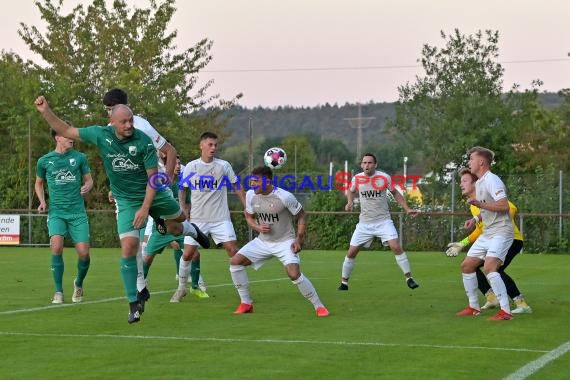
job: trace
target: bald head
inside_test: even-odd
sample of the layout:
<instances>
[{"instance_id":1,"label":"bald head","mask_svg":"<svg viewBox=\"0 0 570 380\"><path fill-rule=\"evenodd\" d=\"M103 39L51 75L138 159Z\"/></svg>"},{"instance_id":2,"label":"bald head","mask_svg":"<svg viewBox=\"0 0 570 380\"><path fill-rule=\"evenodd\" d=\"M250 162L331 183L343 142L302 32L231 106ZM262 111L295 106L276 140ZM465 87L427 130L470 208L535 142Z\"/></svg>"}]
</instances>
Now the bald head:
<instances>
[{"instance_id":1,"label":"bald head","mask_svg":"<svg viewBox=\"0 0 570 380\"><path fill-rule=\"evenodd\" d=\"M119 104L112 107L109 115L111 120L115 117L122 116L130 114L131 117L133 114L132 110L127 105L121 104Z\"/></svg>"},{"instance_id":2,"label":"bald head","mask_svg":"<svg viewBox=\"0 0 570 380\"><path fill-rule=\"evenodd\" d=\"M126 105L119 104L114 106L113 106L109 114L110 118L110 124L114 127L116 135L120 140L132 136L134 131L133 114L132 110Z\"/></svg>"}]
</instances>

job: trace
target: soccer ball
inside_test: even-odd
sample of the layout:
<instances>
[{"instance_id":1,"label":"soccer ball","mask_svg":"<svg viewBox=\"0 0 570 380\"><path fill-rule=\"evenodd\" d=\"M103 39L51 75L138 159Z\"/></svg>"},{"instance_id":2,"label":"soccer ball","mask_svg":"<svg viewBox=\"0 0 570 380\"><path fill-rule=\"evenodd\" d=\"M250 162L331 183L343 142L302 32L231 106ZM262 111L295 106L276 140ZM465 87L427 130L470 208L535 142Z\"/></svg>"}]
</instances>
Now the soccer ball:
<instances>
[{"instance_id":1,"label":"soccer ball","mask_svg":"<svg viewBox=\"0 0 570 380\"><path fill-rule=\"evenodd\" d=\"M272 169L278 169L284 166L287 160L287 155L285 151L281 148L277 147L272 147L265 152L264 157L264 164L268 167Z\"/></svg>"}]
</instances>

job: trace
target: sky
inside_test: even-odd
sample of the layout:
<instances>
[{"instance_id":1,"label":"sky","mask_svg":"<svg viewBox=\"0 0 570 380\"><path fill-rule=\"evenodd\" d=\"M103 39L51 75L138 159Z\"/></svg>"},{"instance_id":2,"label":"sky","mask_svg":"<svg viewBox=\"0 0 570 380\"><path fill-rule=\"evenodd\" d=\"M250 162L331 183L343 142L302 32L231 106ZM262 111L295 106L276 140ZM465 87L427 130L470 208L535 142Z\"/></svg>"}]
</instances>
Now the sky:
<instances>
[{"instance_id":1,"label":"sky","mask_svg":"<svg viewBox=\"0 0 570 380\"><path fill-rule=\"evenodd\" d=\"M475 1L437 0L176 0L177 9L170 26L178 35L175 44L185 50L205 37L215 42L212 49L213 60L200 75L201 81L215 80L210 92L228 100L240 92L244 96L238 103L247 108L259 106L275 108L279 106L312 107L328 103L342 105L346 103L391 102L398 100L398 86L416 82L416 76L424 76L419 61L423 44L444 47L439 31L450 33L457 28L464 36L488 29L499 31L499 60L504 68L504 87L507 91L514 83L526 90L535 78L545 82L540 90L554 92L570 86L570 0L483 0ZM17 34L21 22L43 29L45 24L32 0L3 2L0 20L0 49L17 53L22 57L36 60ZM64 10L68 11L78 4L90 4L92 0L64 0ZM126 0L129 5L147 8L149 0Z\"/></svg>"}]
</instances>

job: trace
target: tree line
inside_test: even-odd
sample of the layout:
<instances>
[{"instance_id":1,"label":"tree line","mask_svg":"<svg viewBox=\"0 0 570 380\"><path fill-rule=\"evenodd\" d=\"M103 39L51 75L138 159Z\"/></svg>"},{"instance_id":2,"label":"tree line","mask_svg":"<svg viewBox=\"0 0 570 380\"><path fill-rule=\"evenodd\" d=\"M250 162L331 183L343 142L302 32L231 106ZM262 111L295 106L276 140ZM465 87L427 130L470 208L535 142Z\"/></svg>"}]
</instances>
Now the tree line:
<instances>
[{"instance_id":1,"label":"tree line","mask_svg":"<svg viewBox=\"0 0 570 380\"><path fill-rule=\"evenodd\" d=\"M358 104L330 105L308 108L280 107L247 109L239 106L240 93L228 100L210 92L212 81L198 86L200 73L211 61L212 41L205 37L181 52L175 50L177 32L167 29L175 11L175 0L155 0L146 8L129 8L125 0L116 0L108 7L105 0L92 0L88 6L79 5L66 15L59 0L45 0L35 2L46 28L22 24L18 32L38 61L25 60L16 54L2 51L0 57L0 132L3 144L0 154L3 164L0 168L0 209L28 209L28 169L34 175L35 161L54 147L48 128L31 105L37 95L45 94L56 112L78 127L106 123L107 116L100 99L109 88L119 87L128 91L134 112L148 118L163 135L172 140L184 162L196 157L199 135L207 130L218 133L223 143L220 155L232 163L239 173L249 168L249 144L253 146L254 164L261 164L263 151L271 146L282 146L290 156L287 171L302 174L327 173L330 161L338 171L347 160L350 170L359 170L355 154L356 132L345 119L357 116ZM470 146L479 145L493 149L498 155L492 170L507 178L517 200L531 211L539 212L536 196L543 193L549 201L556 198L552 190L541 185L559 172L569 173L570 89L562 89L556 94L540 93L542 82L537 77L526 91L516 84L505 90L503 84L504 69L498 61L499 31L485 30L467 36L455 29L450 33L441 32L441 42L438 46L424 45L418 59L425 72L413 82L400 85L398 102L362 104L362 116L376 118L363 132L363 151L376 152L382 169L390 173L401 173L403 156L408 157L408 165L424 173L433 172L433 180L423 185L424 199L432 205L446 204L450 195L440 190L448 185L449 171L465 164L465 152ZM88 155L95 183L89 209L111 208L106 199L106 178L94 148L79 143L77 147ZM253 129L253 140L249 141L249 124ZM28 166L29 155L34 168Z\"/></svg>"}]
</instances>

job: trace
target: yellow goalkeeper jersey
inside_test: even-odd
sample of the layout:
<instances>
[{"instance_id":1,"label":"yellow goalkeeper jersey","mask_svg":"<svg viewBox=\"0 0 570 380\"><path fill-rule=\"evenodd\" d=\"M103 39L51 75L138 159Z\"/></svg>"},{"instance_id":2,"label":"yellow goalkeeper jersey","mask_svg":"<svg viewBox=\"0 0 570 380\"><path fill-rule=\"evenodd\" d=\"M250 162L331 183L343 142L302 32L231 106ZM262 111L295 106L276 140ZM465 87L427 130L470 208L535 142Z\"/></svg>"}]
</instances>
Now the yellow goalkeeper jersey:
<instances>
[{"instance_id":1,"label":"yellow goalkeeper jersey","mask_svg":"<svg viewBox=\"0 0 570 380\"><path fill-rule=\"evenodd\" d=\"M523 236L516 223L514 219L518 209L510 200L509 203L509 212L513 226L514 232L514 239L523 241ZM482 234L484 227L483 221L477 223L475 228L473 232L468 236L469 243L472 243ZM480 209L474 205L470 205L470 211L473 217L480 215Z\"/></svg>"}]
</instances>

